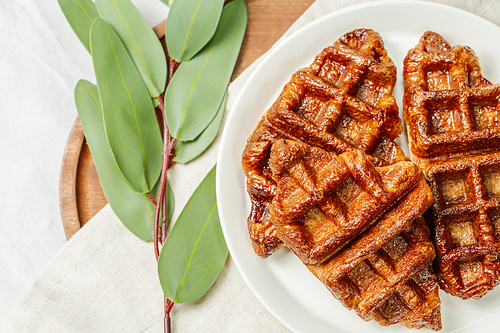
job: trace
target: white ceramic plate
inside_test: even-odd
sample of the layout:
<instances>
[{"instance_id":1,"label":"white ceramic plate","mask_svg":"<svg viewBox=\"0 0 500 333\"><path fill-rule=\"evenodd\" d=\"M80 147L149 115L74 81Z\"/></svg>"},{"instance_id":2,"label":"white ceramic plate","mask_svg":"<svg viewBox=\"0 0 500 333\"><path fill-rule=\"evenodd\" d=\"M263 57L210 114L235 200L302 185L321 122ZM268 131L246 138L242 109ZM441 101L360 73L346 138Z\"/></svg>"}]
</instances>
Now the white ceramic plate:
<instances>
[{"instance_id":1,"label":"white ceramic plate","mask_svg":"<svg viewBox=\"0 0 500 333\"><path fill-rule=\"evenodd\" d=\"M409 332L399 324L385 329L374 322L365 322L353 312L345 309L290 251L282 249L267 259L262 259L253 252L247 232L246 221L250 208L250 202L246 193L245 178L241 166L241 155L248 138L261 116L272 104L295 71L310 64L320 51L334 42L342 35L357 28L370 28L380 33L390 56L398 67L398 79L394 94L400 107L403 90L402 64L407 51L416 45L424 31L431 30L438 32L453 45L469 45L477 52L485 77L493 82L500 82L500 28L492 23L472 14L452 7L426 2L376 2L352 7L332 13L315 21L296 32L271 51L255 70L242 89L230 112L222 137L218 159L217 180L217 198L223 231L231 254L243 278L259 300L277 319L294 332ZM500 287L478 301L474 300L464 301L441 292L443 332L496 332L500 323ZM403 135L398 143L406 150L406 139Z\"/></svg>"}]
</instances>

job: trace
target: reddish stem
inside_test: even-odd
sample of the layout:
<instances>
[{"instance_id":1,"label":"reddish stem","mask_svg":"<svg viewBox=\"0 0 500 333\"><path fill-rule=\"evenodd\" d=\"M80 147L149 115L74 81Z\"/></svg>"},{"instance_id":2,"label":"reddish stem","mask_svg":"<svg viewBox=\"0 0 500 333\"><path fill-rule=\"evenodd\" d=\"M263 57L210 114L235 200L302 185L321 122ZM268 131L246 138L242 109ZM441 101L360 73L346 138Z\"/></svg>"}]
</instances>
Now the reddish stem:
<instances>
[{"instance_id":1,"label":"reddish stem","mask_svg":"<svg viewBox=\"0 0 500 333\"><path fill-rule=\"evenodd\" d=\"M174 59L170 57L169 58L169 69L168 82L170 82L176 70L180 63Z\"/></svg>"},{"instance_id":2,"label":"reddish stem","mask_svg":"<svg viewBox=\"0 0 500 333\"><path fill-rule=\"evenodd\" d=\"M175 303L169 299L165 297L164 296L165 306L165 311L164 324L164 328L165 332L170 333L171 331L171 318L170 314L171 310Z\"/></svg>"},{"instance_id":3,"label":"reddish stem","mask_svg":"<svg viewBox=\"0 0 500 333\"><path fill-rule=\"evenodd\" d=\"M154 248L156 259L158 262L159 254L159 244L163 245L166 238L167 228L166 224L167 214L167 208L168 190L166 189L167 181L167 171L174 163L170 158L175 156L174 149L176 138L170 139L170 134L166 119L166 115L163 98L158 95L159 108L162 114L164 131L163 146L163 156L160 183L156 202L150 193L148 193L148 197L155 206L154 231ZM170 312L174 304L175 303L164 296L165 307L164 328L166 333L171 333L171 321ZM179 64L180 63L169 57L169 72L167 80L167 85L171 80L173 75ZM161 237L159 236L160 230L160 215L161 217Z\"/></svg>"},{"instance_id":4,"label":"reddish stem","mask_svg":"<svg viewBox=\"0 0 500 333\"><path fill-rule=\"evenodd\" d=\"M154 205L156 206L156 201L150 192L148 193L147 194L147 195L150 200L153 204Z\"/></svg>"},{"instance_id":5,"label":"reddish stem","mask_svg":"<svg viewBox=\"0 0 500 333\"><path fill-rule=\"evenodd\" d=\"M159 199L156 206L156 211L160 212L160 207L162 207L163 213L162 217L161 240L160 239L162 246L166 238L167 201L168 197L168 192L166 188L167 180L167 170L173 165L169 157L174 156L173 151L176 140L174 137L171 141L169 130L166 119L166 115L163 100L161 96L158 96L159 106L163 116L164 134L163 161L161 178L160 179L160 188L158 196ZM174 304L175 303L165 297L165 302L164 329L166 333L171 333L171 326L170 311ZM159 256L158 243L158 235L159 231L158 227L159 213L155 213L155 252L157 260Z\"/></svg>"},{"instance_id":6,"label":"reddish stem","mask_svg":"<svg viewBox=\"0 0 500 333\"><path fill-rule=\"evenodd\" d=\"M159 107L162 112L163 117L164 133L163 156L161 176L160 181L160 185L157 198L158 198L155 208L154 231L154 246L156 259L158 260L159 254L159 227L160 215L162 206L164 207L163 211L163 215L166 216L166 203L164 199L166 190L167 176L167 171L170 165L170 150L173 146L171 143L169 129L166 122L165 115L164 105L162 97L158 95ZM165 237L162 231L161 244L163 244ZM162 217L162 222L165 221Z\"/></svg>"}]
</instances>

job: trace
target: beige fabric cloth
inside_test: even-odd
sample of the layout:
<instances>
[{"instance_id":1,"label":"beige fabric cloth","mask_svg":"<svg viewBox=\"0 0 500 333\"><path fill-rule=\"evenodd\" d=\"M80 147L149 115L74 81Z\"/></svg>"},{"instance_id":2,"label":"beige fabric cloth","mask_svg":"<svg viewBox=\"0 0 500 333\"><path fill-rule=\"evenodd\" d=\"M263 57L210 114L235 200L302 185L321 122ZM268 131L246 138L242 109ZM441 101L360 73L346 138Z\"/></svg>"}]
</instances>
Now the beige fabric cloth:
<instances>
[{"instance_id":1,"label":"beige fabric cloth","mask_svg":"<svg viewBox=\"0 0 500 333\"><path fill-rule=\"evenodd\" d=\"M10 313L7 319L0 326L0 332L161 332L163 328L163 298L158 279L152 244L141 241L124 228L110 208L106 206L60 250L39 276L32 287ZM243 281L232 260L228 258L222 273L214 285L204 297L193 305L176 305L172 311L174 332L289 332L257 300ZM176 198L175 218L191 194L216 161L220 136L204 155L185 166L177 165L169 175ZM294 24L283 37L284 38L306 24L333 11L357 4L368 2L364 0L317 0ZM481 1L449 0L439 2L467 10L500 25L500 3L494 0ZM240 89L259 61L257 61L230 85L226 116Z\"/></svg>"}]
</instances>

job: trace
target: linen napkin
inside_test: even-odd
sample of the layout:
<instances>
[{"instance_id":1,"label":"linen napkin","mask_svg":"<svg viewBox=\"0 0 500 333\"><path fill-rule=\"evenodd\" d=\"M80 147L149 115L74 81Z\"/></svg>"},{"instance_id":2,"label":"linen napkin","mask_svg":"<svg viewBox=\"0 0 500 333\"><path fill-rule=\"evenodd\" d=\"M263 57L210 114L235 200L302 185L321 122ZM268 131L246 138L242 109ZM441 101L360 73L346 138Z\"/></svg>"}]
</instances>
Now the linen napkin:
<instances>
[{"instance_id":1,"label":"linen napkin","mask_svg":"<svg viewBox=\"0 0 500 333\"><path fill-rule=\"evenodd\" d=\"M152 244L139 240L124 227L110 208L106 206L67 243L40 274L31 288L0 326L0 332L163 332L163 296L158 277ZM172 325L175 332L290 332L260 304L242 279L233 261L229 256L220 276L210 290L198 301L190 305L176 304L172 311ZM176 165L168 174L176 199L175 219L197 186L216 162L220 136L201 157L186 165ZM356 4L371 2L367 0L317 0L291 27L275 45L304 25L328 13ZM500 25L500 4L493 0L479 2L463 0L443 0L438 2L464 9L483 17ZM240 89L262 58L244 71L229 87L226 116L230 111Z\"/></svg>"}]
</instances>

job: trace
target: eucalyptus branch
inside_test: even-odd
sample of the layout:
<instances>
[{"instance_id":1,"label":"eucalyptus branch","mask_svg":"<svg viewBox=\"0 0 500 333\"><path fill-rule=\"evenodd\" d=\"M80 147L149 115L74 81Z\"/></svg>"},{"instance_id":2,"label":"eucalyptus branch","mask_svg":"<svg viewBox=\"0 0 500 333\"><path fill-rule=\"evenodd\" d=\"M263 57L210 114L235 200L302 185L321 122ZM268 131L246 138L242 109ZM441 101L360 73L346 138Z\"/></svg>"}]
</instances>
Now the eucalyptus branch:
<instances>
[{"instance_id":1,"label":"eucalyptus branch","mask_svg":"<svg viewBox=\"0 0 500 333\"><path fill-rule=\"evenodd\" d=\"M130 0L57 0L74 31L91 55L96 77L96 85L82 79L74 90L78 113L98 171L99 177L109 203L119 218L135 235L144 240L151 240L150 229L144 230L144 221L150 219L148 202L144 202L142 193L149 191L144 185L156 181L146 170L146 166L161 167L158 193L146 193L150 201L155 207L153 238L160 282L165 295L173 295L180 275L190 274L190 267L175 267L181 274L166 277L165 272L172 272L171 265L175 258L168 250L175 248L174 253L189 252L195 258L204 258L200 262L204 275L193 280L197 291L179 296L170 296L180 303L191 303L204 294L220 271L227 255L227 250L217 218L213 220L210 208L216 209L215 186L215 166L205 177L180 214L172 230L168 231L168 194L167 171L174 164L173 157L180 163L186 163L200 155L213 141L219 128L225 103L225 93L241 47L247 20L245 0L224 1L218 0L185 0L170 9L165 31L166 54L156 35ZM174 302L165 296L165 332L171 332L170 315ZM158 121L151 98L157 95L163 122L163 141L158 128ZM201 239L208 238L201 249L183 235L196 232ZM120 119L123 114L136 118L141 130ZM175 82L170 82L182 61L184 65ZM173 239L182 239L182 242L166 242L167 231ZM126 73L122 81L115 81L116 73ZM133 92L133 101L123 99L127 94L122 92ZM173 151L177 139L181 141L177 152ZM198 210L196 219L186 212ZM140 105L141 114L135 114L135 105ZM186 18L194 24L185 29ZM182 288L187 289L194 287L189 283ZM186 100L186 88L191 92ZM145 86L135 83L144 80ZM170 118L167 124L166 107ZM136 156L149 156L145 160ZM130 214L140 210L143 214ZM144 174L142 180L136 174ZM128 19L123 21L124 13ZM127 138L126 144L121 138Z\"/></svg>"},{"instance_id":2,"label":"eucalyptus branch","mask_svg":"<svg viewBox=\"0 0 500 333\"><path fill-rule=\"evenodd\" d=\"M154 247L156 259L158 260L159 254L159 249L160 241L162 245L166 236L166 203L167 171L173 164L170 157L174 156L173 149L176 139L170 139L170 132L166 121L164 105L162 96L158 96L159 108L162 114L164 131L163 150L163 155L162 168L159 188L156 202L151 201L155 204L154 231ZM160 219L162 223L162 230L161 237L159 237ZM163 210L163 216L160 214Z\"/></svg>"},{"instance_id":3,"label":"eucalyptus branch","mask_svg":"<svg viewBox=\"0 0 500 333\"><path fill-rule=\"evenodd\" d=\"M167 122L163 98L158 95L159 108L162 114L164 134L163 156L162 171L160 181L160 185L155 209L154 232L154 245L156 258L158 261L159 255L159 242L162 246L166 238L167 201L168 197L168 191L166 190L167 178L167 171L173 164L171 157L175 156L174 149L176 138L170 139L170 133ZM165 306L164 325L164 329L166 333L171 333L171 325L170 312L174 304L175 303L166 297L164 297ZM160 211L164 212L161 217L161 237L159 237L159 229Z\"/></svg>"}]
</instances>

